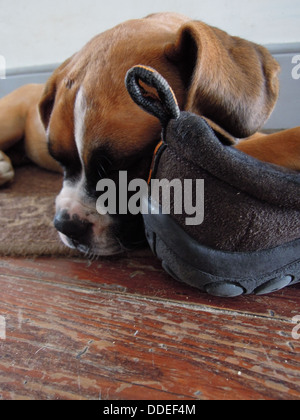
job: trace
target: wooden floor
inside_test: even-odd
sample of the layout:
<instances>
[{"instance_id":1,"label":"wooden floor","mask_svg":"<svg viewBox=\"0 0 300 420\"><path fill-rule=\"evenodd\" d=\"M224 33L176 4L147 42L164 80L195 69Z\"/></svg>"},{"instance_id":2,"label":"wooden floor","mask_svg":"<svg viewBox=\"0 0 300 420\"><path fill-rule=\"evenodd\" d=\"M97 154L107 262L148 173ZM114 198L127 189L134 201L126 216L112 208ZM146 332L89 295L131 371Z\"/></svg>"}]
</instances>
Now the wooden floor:
<instances>
[{"instance_id":1,"label":"wooden floor","mask_svg":"<svg viewBox=\"0 0 300 420\"><path fill-rule=\"evenodd\" d=\"M117 260L103 260L92 262L81 260L40 258L33 260L5 258L0 261L0 337L0 399L86 399L119 400L244 399L300 399L300 342L292 333L296 326L291 320L300 313L300 285L263 297L243 297L227 300L210 297L174 281L161 271L159 263L151 257L136 257Z\"/></svg>"}]
</instances>

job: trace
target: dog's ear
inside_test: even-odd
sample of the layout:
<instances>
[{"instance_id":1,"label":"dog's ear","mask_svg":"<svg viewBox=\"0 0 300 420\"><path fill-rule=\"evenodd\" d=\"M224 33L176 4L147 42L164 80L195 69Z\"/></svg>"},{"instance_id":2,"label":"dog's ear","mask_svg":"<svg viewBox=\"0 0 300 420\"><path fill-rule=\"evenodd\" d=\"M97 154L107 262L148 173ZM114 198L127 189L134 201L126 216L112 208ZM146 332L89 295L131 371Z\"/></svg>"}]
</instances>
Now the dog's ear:
<instances>
[{"instance_id":1,"label":"dog's ear","mask_svg":"<svg viewBox=\"0 0 300 420\"><path fill-rule=\"evenodd\" d=\"M180 29L174 44L168 44L165 50L167 57L179 67L182 78L188 93L186 109L204 116L213 121L232 135L239 138L248 137L262 127L274 108L279 92L279 85L278 76L280 68L277 62L265 48L237 37L232 37L218 29L197 21L192 21L183 25Z\"/></svg>"},{"instance_id":2,"label":"dog's ear","mask_svg":"<svg viewBox=\"0 0 300 420\"><path fill-rule=\"evenodd\" d=\"M71 61L73 56L68 59L59 67L55 70L47 82L39 104L39 111L42 122L46 130L47 130L50 120L51 115L55 102L56 95L57 91L57 87L59 83L62 78L63 71Z\"/></svg>"},{"instance_id":3,"label":"dog's ear","mask_svg":"<svg viewBox=\"0 0 300 420\"><path fill-rule=\"evenodd\" d=\"M44 126L47 131L52 111L54 106L56 93L56 84L54 76L52 75L46 84L45 87L44 91L39 104L39 110L41 119Z\"/></svg>"}]
</instances>

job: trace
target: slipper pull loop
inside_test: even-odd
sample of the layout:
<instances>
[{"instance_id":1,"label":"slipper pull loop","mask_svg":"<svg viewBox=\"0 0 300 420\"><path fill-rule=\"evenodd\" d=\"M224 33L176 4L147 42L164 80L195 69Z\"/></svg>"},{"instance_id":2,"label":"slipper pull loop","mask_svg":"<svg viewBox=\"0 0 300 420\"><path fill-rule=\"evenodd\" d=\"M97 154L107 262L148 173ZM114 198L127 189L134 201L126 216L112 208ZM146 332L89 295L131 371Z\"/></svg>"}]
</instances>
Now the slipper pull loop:
<instances>
[{"instance_id":1,"label":"slipper pull loop","mask_svg":"<svg viewBox=\"0 0 300 420\"><path fill-rule=\"evenodd\" d=\"M125 83L128 91L134 102L147 112L159 119L163 127L165 128L171 119L178 119L180 116L180 111L176 97L172 89L164 78L160 74L150 67L139 65L129 70L126 76ZM151 97L143 87L141 86L140 81L157 91L158 97Z\"/></svg>"}]
</instances>

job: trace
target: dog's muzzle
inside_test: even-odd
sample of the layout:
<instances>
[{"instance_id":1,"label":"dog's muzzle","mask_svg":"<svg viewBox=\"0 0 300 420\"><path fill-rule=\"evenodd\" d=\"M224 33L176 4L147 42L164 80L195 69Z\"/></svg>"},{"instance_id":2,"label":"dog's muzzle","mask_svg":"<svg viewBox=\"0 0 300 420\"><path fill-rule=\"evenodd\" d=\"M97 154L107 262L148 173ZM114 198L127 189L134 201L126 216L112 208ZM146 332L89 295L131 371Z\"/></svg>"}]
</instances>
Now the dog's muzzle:
<instances>
[{"instance_id":1,"label":"dog's muzzle","mask_svg":"<svg viewBox=\"0 0 300 420\"><path fill-rule=\"evenodd\" d=\"M95 229L95 225L86 220L82 220L77 214L70 215L66 209L57 211L54 221L54 226L61 235L61 238L66 245L72 248L75 248L82 252L91 252L97 255L111 255L133 250L145 246L146 242L144 231L142 217L137 217L131 218L116 216L112 219L112 224L101 232L96 233L98 229Z\"/></svg>"}]
</instances>

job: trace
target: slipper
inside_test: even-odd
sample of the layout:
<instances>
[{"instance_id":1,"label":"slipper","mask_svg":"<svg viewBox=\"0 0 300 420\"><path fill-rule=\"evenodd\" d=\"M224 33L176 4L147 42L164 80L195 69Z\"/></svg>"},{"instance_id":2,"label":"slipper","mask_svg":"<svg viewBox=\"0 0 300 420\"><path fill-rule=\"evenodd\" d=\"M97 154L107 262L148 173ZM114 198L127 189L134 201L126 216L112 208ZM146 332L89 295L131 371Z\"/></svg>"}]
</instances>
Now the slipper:
<instances>
[{"instance_id":1,"label":"slipper","mask_svg":"<svg viewBox=\"0 0 300 420\"><path fill-rule=\"evenodd\" d=\"M148 211L143 215L147 239L153 252L162 262L163 268L174 278L215 296L232 297L248 294L264 295L300 282L300 173L259 161L232 147L224 137L212 129L205 119L189 112L180 112L174 93L165 80L153 69L143 66L136 66L127 73L126 86L134 101L146 111L158 117L162 124L162 141L156 149L149 182ZM140 87L140 80L158 91L158 98L146 97L144 89ZM159 180L168 187L161 193L153 193L152 184L157 186ZM170 198L169 213L164 209L163 201L168 191Z\"/></svg>"}]
</instances>

